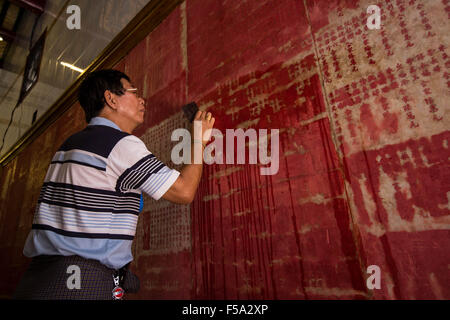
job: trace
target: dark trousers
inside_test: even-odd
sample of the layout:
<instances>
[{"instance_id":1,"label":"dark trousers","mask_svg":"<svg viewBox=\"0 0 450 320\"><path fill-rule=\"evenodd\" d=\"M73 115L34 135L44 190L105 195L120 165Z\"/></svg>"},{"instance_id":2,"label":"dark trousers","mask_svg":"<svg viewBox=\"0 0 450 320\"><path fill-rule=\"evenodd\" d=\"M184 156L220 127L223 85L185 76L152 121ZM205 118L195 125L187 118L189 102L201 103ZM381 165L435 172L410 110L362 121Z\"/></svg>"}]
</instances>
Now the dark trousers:
<instances>
[{"instance_id":1,"label":"dark trousers","mask_svg":"<svg viewBox=\"0 0 450 320\"><path fill-rule=\"evenodd\" d=\"M30 265L21 280L13 296L14 299L63 300L71 299L82 300L109 300L113 299L112 292L115 286L114 285L113 277L115 270L108 268L95 260L87 259L77 256L39 256L32 259ZM70 266L75 266L79 267L80 284L79 288L74 288L76 273Z\"/></svg>"}]
</instances>

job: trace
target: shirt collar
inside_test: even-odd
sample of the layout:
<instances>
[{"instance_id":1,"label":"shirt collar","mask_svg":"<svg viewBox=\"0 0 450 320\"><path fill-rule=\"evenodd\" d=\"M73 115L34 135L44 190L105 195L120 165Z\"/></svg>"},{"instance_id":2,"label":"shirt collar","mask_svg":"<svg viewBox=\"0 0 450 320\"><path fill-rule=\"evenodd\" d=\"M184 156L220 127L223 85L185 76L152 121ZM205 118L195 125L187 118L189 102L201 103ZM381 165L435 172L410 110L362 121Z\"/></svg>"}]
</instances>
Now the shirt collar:
<instances>
[{"instance_id":1,"label":"shirt collar","mask_svg":"<svg viewBox=\"0 0 450 320\"><path fill-rule=\"evenodd\" d=\"M102 125L111 127L117 129L117 130L122 131L114 122L110 120L103 117L95 117L93 118L92 118L88 125Z\"/></svg>"}]
</instances>

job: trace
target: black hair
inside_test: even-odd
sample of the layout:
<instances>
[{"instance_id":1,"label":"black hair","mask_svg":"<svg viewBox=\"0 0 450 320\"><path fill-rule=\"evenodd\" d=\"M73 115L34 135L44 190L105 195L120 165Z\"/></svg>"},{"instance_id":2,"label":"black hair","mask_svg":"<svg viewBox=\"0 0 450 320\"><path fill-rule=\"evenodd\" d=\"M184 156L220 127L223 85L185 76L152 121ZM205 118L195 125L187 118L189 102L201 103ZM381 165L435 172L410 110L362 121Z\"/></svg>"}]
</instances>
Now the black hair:
<instances>
[{"instance_id":1,"label":"black hair","mask_svg":"<svg viewBox=\"0 0 450 320\"><path fill-rule=\"evenodd\" d=\"M79 89L78 100L85 113L86 121L89 123L92 118L97 116L104 107L106 102L104 96L104 92L108 90L117 95L122 95L126 92L121 82L122 78L130 81L129 77L121 71L110 69L101 70L95 71L87 75L81 84Z\"/></svg>"}]
</instances>

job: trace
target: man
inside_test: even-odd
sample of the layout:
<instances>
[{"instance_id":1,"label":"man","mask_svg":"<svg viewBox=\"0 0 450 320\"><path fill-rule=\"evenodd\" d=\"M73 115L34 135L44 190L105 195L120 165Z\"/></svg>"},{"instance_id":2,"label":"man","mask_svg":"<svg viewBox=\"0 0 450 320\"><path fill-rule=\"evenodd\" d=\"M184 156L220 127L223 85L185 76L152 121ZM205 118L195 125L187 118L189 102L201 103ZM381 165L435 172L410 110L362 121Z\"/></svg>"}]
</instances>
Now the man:
<instances>
[{"instance_id":1,"label":"man","mask_svg":"<svg viewBox=\"0 0 450 320\"><path fill-rule=\"evenodd\" d=\"M31 231L25 243L24 255L33 258L13 297L20 299L104 299L121 298L123 294L123 275L132 259L131 248L136 229L138 214L142 207L142 193L144 192L156 200L162 198L178 204L187 204L193 201L202 173L202 164L191 162L178 171L167 167L152 154L141 140L132 134L133 130L144 122L145 103L127 75L117 70L101 70L89 74L80 86L79 101L84 110L88 127L67 139L53 157L45 178L36 209ZM203 141L194 140L191 147L194 152L194 144L202 150L209 139L203 134L213 127L215 120L210 113L198 111L195 118L197 125L201 120Z\"/></svg>"}]
</instances>

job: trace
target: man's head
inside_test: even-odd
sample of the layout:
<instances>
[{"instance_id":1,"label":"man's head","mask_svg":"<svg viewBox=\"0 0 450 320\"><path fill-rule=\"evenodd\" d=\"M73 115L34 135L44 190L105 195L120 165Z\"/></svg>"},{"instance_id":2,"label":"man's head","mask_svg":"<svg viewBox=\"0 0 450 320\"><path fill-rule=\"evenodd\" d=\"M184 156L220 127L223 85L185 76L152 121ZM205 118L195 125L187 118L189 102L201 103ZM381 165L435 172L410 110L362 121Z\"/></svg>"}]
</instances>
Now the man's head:
<instances>
[{"instance_id":1,"label":"man's head","mask_svg":"<svg viewBox=\"0 0 450 320\"><path fill-rule=\"evenodd\" d=\"M100 116L106 117L114 122L123 130L131 133L134 128L143 123L145 108L143 99L138 96L137 90L130 82L130 78L125 74L116 70L99 70L91 73L86 77L80 86L79 95L79 101L85 113L86 121L89 122L93 117Z\"/></svg>"}]
</instances>

